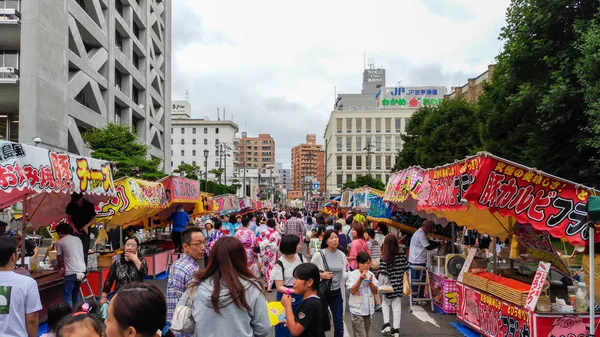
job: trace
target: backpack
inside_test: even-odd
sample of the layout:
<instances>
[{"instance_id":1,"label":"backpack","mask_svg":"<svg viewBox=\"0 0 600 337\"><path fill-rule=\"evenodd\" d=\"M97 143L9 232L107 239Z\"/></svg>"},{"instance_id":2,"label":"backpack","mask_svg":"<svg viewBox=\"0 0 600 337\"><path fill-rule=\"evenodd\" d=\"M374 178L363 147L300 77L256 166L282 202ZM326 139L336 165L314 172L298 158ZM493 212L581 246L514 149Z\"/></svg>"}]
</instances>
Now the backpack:
<instances>
[{"instance_id":1,"label":"backpack","mask_svg":"<svg viewBox=\"0 0 600 337\"><path fill-rule=\"evenodd\" d=\"M276 264L280 266L282 270L282 276L284 279L285 281L284 271L285 273L284 267L282 261L278 259L276 262ZM301 253L296 254L299 256L301 263L304 263L303 256ZM274 284L274 281L273 282Z\"/></svg>"}]
</instances>

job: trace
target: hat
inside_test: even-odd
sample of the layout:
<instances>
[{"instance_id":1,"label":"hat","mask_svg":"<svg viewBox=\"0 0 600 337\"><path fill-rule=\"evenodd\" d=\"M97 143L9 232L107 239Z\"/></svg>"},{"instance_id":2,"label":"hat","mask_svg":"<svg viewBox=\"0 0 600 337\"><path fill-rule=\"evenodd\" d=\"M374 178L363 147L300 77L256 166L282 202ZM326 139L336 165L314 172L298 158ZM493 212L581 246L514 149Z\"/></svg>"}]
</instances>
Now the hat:
<instances>
[{"instance_id":1,"label":"hat","mask_svg":"<svg viewBox=\"0 0 600 337\"><path fill-rule=\"evenodd\" d=\"M209 219L205 221L204 224L204 225L209 224L214 225L212 220L210 219Z\"/></svg>"}]
</instances>

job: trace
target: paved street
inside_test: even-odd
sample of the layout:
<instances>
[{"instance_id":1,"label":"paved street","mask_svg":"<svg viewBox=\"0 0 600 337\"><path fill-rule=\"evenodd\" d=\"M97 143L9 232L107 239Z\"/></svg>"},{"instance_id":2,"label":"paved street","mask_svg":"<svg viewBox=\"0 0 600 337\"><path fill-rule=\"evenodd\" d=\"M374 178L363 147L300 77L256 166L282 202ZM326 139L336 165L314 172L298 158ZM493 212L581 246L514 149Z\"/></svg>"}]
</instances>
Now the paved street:
<instances>
[{"instance_id":1,"label":"paved street","mask_svg":"<svg viewBox=\"0 0 600 337\"><path fill-rule=\"evenodd\" d=\"M456 321L455 315L440 315L438 312L432 313L429 309L425 310L419 307L412 313L409 312L409 303L407 298L404 298L402 304L402 316L400 332L401 336L429 336L433 337L440 336L461 336L450 323ZM376 312L373 317L373 324L370 331L370 336L380 336L381 327L383 324L382 312ZM352 336L350 322L350 315L347 311L345 317L345 336ZM166 288L167 280L149 280L148 283L153 284L157 286L166 292ZM270 302L275 300L275 293L267 293L267 298ZM327 334L328 337L333 336L333 331ZM269 336L275 336L273 331Z\"/></svg>"}]
</instances>

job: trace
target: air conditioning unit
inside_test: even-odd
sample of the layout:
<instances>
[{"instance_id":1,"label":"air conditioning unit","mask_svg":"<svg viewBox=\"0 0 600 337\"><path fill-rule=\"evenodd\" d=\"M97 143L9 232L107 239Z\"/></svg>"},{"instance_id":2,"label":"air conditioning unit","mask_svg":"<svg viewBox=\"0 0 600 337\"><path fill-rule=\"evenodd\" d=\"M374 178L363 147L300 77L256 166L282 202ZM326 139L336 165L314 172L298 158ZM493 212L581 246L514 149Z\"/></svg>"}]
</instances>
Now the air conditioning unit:
<instances>
[{"instance_id":1,"label":"air conditioning unit","mask_svg":"<svg viewBox=\"0 0 600 337\"><path fill-rule=\"evenodd\" d=\"M447 254L445 261L445 275L450 278L456 279L460 273L462 269L466 259L465 255L461 254Z\"/></svg>"}]
</instances>

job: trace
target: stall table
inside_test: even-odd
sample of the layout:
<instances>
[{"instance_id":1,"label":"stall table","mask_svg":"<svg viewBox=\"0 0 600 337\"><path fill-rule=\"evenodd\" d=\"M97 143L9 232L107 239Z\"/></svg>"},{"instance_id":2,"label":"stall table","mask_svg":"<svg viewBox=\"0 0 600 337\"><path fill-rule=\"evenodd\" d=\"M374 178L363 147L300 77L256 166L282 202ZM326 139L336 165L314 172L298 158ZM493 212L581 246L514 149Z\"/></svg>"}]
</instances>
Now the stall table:
<instances>
[{"instance_id":1,"label":"stall table","mask_svg":"<svg viewBox=\"0 0 600 337\"><path fill-rule=\"evenodd\" d=\"M31 272L31 277L36 281L42 305L42 309L39 313L40 322L43 322L47 320L47 316L48 308L53 304L62 302L62 296L64 280L63 275L56 271L50 270L40 270Z\"/></svg>"}]
</instances>

